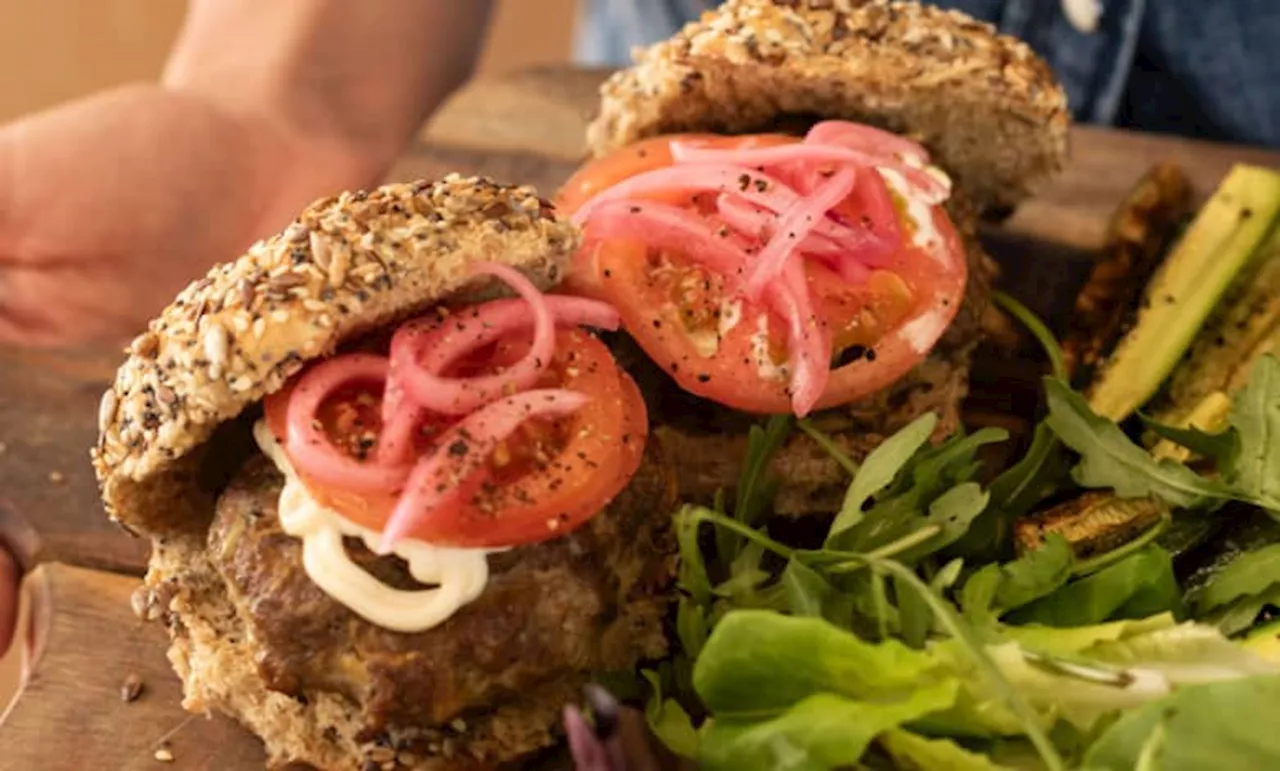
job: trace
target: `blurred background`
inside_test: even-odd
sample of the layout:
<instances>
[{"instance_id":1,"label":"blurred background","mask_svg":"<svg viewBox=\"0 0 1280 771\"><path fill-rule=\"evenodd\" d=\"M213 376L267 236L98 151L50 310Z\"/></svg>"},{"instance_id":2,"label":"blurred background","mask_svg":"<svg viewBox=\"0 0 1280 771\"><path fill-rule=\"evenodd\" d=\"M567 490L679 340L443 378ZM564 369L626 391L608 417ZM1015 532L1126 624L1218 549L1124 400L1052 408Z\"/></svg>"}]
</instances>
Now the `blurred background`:
<instances>
[{"instance_id":1,"label":"blurred background","mask_svg":"<svg viewBox=\"0 0 1280 771\"><path fill-rule=\"evenodd\" d=\"M112 85L157 77L184 15L186 3L181 0L25 0L0 0L0 123ZM479 71L500 72L538 63L564 61L570 56L575 0L500 0ZM16 686L20 662L12 653L0 660L0 714Z\"/></svg>"}]
</instances>

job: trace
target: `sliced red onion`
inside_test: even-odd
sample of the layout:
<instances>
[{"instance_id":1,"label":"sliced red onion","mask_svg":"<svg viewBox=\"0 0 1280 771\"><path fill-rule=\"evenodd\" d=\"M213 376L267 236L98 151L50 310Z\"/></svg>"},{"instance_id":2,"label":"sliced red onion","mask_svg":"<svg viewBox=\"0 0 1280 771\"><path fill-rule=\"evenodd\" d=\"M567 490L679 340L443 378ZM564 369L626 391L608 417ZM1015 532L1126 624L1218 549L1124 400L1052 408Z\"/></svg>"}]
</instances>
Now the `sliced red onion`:
<instances>
[{"instance_id":1,"label":"sliced red onion","mask_svg":"<svg viewBox=\"0 0 1280 771\"><path fill-rule=\"evenodd\" d=\"M767 284L777 279L789 257L797 253L799 244L812 233L819 223L826 219L827 212L843 201L852 191L858 174L853 167L845 166L836 171L826 180L815 188L813 194L799 201L782 215L769 240L750 267L746 281L746 291L749 297L758 298Z\"/></svg>"},{"instance_id":2,"label":"sliced red onion","mask_svg":"<svg viewBox=\"0 0 1280 771\"><path fill-rule=\"evenodd\" d=\"M361 492L385 492L398 488L408 477L410 465L383 463L376 459L361 460L333 445L316 418L317 411L323 402L339 388L357 382L375 383L385 386L388 370L388 361L385 357L363 353L352 353L327 360L311 368L301 375L287 404L287 425L285 445L291 460L307 475L323 483Z\"/></svg>"},{"instance_id":3,"label":"sliced red onion","mask_svg":"<svg viewBox=\"0 0 1280 771\"><path fill-rule=\"evenodd\" d=\"M609 201L599 206L592 220L594 234L606 234L609 239L633 239L655 249L675 251L703 264L733 282L745 268L748 254L728 238L715 233L705 219L678 206L648 201L633 202L623 201ZM595 238L590 230L586 238Z\"/></svg>"},{"instance_id":4,"label":"sliced red onion","mask_svg":"<svg viewBox=\"0 0 1280 771\"><path fill-rule=\"evenodd\" d=\"M507 439L525 419L540 417L561 417L571 414L585 404L589 398L584 394L564 389L534 389L488 403L454 425L440 437L434 450L421 458L413 468L402 493L382 533L380 551L385 554L395 542L404 537L439 508L457 503L473 492L486 475L486 464L500 441Z\"/></svg>"},{"instance_id":5,"label":"sliced red onion","mask_svg":"<svg viewBox=\"0 0 1280 771\"><path fill-rule=\"evenodd\" d=\"M760 206L775 211L781 211L795 204L799 196L792 188L776 177L740 165L711 163L713 164L678 164L644 172L624 180L592 197L573 213L572 220L578 226L588 222L599 206L610 201L629 200L657 193L735 192Z\"/></svg>"},{"instance_id":6,"label":"sliced red onion","mask_svg":"<svg viewBox=\"0 0 1280 771\"><path fill-rule=\"evenodd\" d=\"M784 266L781 280L770 284L766 291L769 306L788 323L788 366L790 370L790 394L793 412L799 417L804 417L810 413L825 390L830 375L829 356L830 344L825 330L817 318L802 267L797 256L792 255Z\"/></svg>"},{"instance_id":7,"label":"sliced red onion","mask_svg":"<svg viewBox=\"0 0 1280 771\"><path fill-rule=\"evenodd\" d=\"M896 158L918 166L926 166L930 161L930 156L922 145L900 136L868 125L835 120L817 122L807 133L804 141L809 144L834 145L866 153L875 157Z\"/></svg>"},{"instance_id":8,"label":"sliced red onion","mask_svg":"<svg viewBox=\"0 0 1280 771\"><path fill-rule=\"evenodd\" d=\"M406 324L393 336L392 355L397 383L412 402L432 412L454 416L467 414L506 393L518 392L533 384L551 361L554 351L554 318L545 297L530 280L512 267L483 261L472 266L472 274L494 276L505 282L520 295L526 308L514 312L519 326L533 326L533 344L524 358L497 374L464 378L445 377L441 374L452 364L493 338L485 333L483 321L474 323L449 317L434 326L428 340L418 340L423 325Z\"/></svg>"},{"instance_id":9,"label":"sliced red onion","mask_svg":"<svg viewBox=\"0 0 1280 771\"><path fill-rule=\"evenodd\" d=\"M894 159L838 146L800 143L745 149L712 149L681 141L672 141L671 146L673 158L680 163L719 164L737 164L749 167L774 167L799 162L825 162L837 164L852 164L858 168L882 166L898 172L933 205L946 200L949 190L942 182L923 170Z\"/></svg>"}]
</instances>

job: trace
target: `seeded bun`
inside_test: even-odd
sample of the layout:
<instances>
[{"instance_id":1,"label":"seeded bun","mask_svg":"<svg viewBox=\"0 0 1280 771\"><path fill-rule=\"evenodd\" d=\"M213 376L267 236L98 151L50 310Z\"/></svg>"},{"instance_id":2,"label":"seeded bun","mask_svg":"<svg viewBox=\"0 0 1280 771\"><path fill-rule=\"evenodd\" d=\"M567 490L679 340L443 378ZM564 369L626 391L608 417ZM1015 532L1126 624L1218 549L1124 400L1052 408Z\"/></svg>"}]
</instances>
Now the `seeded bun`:
<instances>
[{"instance_id":1,"label":"seeded bun","mask_svg":"<svg viewBox=\"0 0 1280 771\"><path fill-rule=\"evenodd\" d=\"M1062 166L1066 154L1069 119L1066 96L1047 65L1027 45L961 13L908 2L881 0L728 0L671 38L635 53L635 65L613 75L601 88L601 112L588 129L588 143L597 156L649 136L688 131L707 131L732 134L771 130L792 120L844 119L870 123L922 141L971 202L984 211L1014 206Z\"/></svg>"},{"instance_id":2,"label":"seeded bun","mask_svg":"<svg viewBox=\"0 0 1280 771\"><path fill-rule=\"evenodd\" d=\"M580 237L574 227L555 217L551 207L530 188L503 186L488 180L452 175L439 181L389 185L370 192L346 193L314 203L281 233L253 245L244 256L211 269L205 277L189 285L128 349L128 356L100 404L98 442L91 454L108 514L126 529L155 536L204 530L211 517L214 499L229 472L229 462L244 457L218 441L218 428L277 389L307 361L331 353L342 342L411 315L457 293L484 292L489 282L468 277L467 265L484 259L515 266L544 288L557 282Z\"/></svg>"}]
</instances>

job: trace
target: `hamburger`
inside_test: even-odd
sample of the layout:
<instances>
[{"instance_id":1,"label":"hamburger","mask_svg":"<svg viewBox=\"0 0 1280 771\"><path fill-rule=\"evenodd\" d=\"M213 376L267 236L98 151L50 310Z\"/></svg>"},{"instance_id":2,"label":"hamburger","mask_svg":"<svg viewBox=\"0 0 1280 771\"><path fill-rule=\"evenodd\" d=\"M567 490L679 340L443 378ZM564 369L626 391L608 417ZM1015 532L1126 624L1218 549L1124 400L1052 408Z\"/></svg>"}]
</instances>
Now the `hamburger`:
<instances>
[{"instance_id":1,"label":"hamburger","mask_svg":"<svg viewBox=\"0 0 1280 771\"><path fill-rule=\"evenodd\" d=\"M804 415L855 460L925 411L939 414L937 437L956 431L973 352L980 338L996 268L975 236L980 218L1004 215L1062 167L1070 120L1064 92L1045 63L1024 44L962 14L909 2L806 0L729 0L667 40L637 52L634 65L611 76L602 87L600 112L587 129L591 158L560 191L558 208L584 229L586 244L570 271L573 290L617 305L626 335L637 344L626 364L643 385L660 435L681 470L681 493L703 502L735 481L749 425L763 413ZM847 477L838 464L807 435L798 431L773 461L781 482L774 505L779 514L829 513L839 507Z\"/></svg>"},{"instance_id":2,"label":"hamburger","mask_svg":"<svg viewBox=\"0 0 1280 771\"><path fill-rule=\"evenodd\" d=\"M529 189L452 176L438 182L394 185L317 202L285 229L187 287L135 341L101 407L101 435L92 455L108 513L123 526L153 541L152 558L136 607L170 629L170 660L183 681L186 710L230 714L262 738L273 768L296 762L329 770L495 768L554 743L562 707L596 671L626 669L666 651L663 630L674 548L666 515L675 504L671 475L648 435L646 412L634 384L583 324L613 326L612 311L601 303L541 293L560 279L579 235Z\"/></svg>"},{"instance_id":3,"label":"hamburger","mask_svg":"<svg viewBox=\"0 0 1280 771\"><path fill-rule=\"evenodd\" d=\"M855 459L923 412L940 413L938 436L955 431L995 270L974 236L979 217L1006 212L1062 164L1068 124L1064 93L1028 47L964 16L909 3L730 0L608 80L588 138L593 157L549 202L528 189L462 176L342 194L313 204L283 231L189 286L134 342L102 404L94 463L109 516L154 546L136 608L167 625L187 710L230 714L263 739L272 767L302 764L329 771L519 767L559 740L562 709L599 672L629 670L667 653L676 551L669 518L678 500L707 500L736 481L749 427L766 415L802 415ZM797 432L775 457L778 514L832 513L848 476L810 437Z\"/></svg>"}]
</instances>

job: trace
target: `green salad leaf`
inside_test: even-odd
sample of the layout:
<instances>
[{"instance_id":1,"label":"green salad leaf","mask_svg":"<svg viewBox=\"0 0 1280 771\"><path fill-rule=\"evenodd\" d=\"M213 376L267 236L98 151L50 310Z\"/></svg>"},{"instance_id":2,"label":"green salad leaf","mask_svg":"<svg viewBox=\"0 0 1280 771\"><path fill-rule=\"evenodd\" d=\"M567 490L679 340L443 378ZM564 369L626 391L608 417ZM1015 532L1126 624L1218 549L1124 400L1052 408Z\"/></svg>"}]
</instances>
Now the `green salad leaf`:
<instances>
[{"instance_id":1,"label":"green salad leaf","mask_svg":"<svg viewBox=\"0 0 1280 771\"><path fill-rule=\"evenodd\" d=\"M1047 377L1044 381L1049 412L1047 422L1060 439L1080 455L1080 461L1072 473L1075 481L1083 487L1113 489L1121 497L1143 497L1154 495L1177 507L1196 508L1231 497L1229 489L1222 484L1203 477L1181 464L1168 459L1157 461L1144 449L1132 442L1116 424L1094 413L1085 399L1059 380Z\"/></svg>"},{"instance_id":2,"label":"green salad leaf","mask_svg":"<svg viewBox=\"0 0 1280 771\"><path fill-rule=\"evenodd\" d=\"M671 698L664 698L660 678L654 671L646 670L641 673L648 682L652 690L645 714L646 720L654 734L671 750L682 757L696 758L698 750L698 733L689 714L679 702Z\"/></svg>"},{"instance_id":3,"label":"green salad leaf","mask_svg":"<svg viewBox=\"0 0 1280 771\"><path fill-rule=\"evenodd\" d=\"M894 699L863 701L828 692L816 693L801 700L780 714L760 721L740 721L718 717L705 726L699 738L699 765L704 769L732 771L826 770L855 765L876 737L885 731L949 706L955 700L958 684L951 681L922 684Z\"/></svg>"},{"instance_id":4,"label":"green salad leaf","mask_svg":"<svg viewBox=\"0 0 1280 771\"><path fill-rule=\"evenodd\" d=\"M927 442L937 423L938 417L932 413L926 413L876 447L864 460L847 492L842 506L830 528L829 541L864 520L863 508L872 496L887 487L921 447Z\"/></svg>"},{"instance_id":5,"label":"green salad leaf","mask_svg":"<svg viewBox=\"0 0 1280 771\"><path fill-rule=\"evenodd\" d=\"M1205 769L1261 769L1280 768L1280 733L1274 729L1275 708L1280 702L1280 676L1266 676L1186 687L1166 697L1123 715L1093 743L1085 757L1086 767L1100 771L1130 771L1143 767L1170 771L1201 771Z\"/></svg>"},{"instance_id":6,"label":"green salad leaf","mask_svg":"<svg viewBox=\"0 0 1280 771\"><path fill-rule=\"evenodd\" d=\"M1238 459L1229 472L1229 480L1253 501L1280 516L1280 360L1269 353L1255 361L1247 385L1234 396L1229 421L1239 435L1240 450Z\"/></svg>"},{"instance_id":7,"label":"green salad leaf","mask_svg":"<svg viewBox=\"0 0 1280 771\"><path fill-rule=\"evenodd\" d=\"M1280 584L1280 544L1272 544L1255 550L1239 554L1220 571L1193 596L1194 607L1196 614L1203 614L1243 598L1256 597L1268 594Z\"/></svg>"},{"instance_id":8,"label":"green salad leaf","mask_svg":"<svg viewBox=\"0 0 1280 771\"><path fill-rule=\"evenodd\" d=\"M854 699L880 700L897 698L929 680L937 661L894 640L869 643L821 619L793 617L760 610L739 610L728 613L714 629L694 668L694 686L706 707L719 717L748 717L752 715L776 713L815 693L831 692Z\"/></svg>"},{"instance_id":9,"label":"green salad leaf","mask_svg":"<svg viewBox=\"0 0 1280 771\"><path fill-rule=\"evenodd\" d=\"M1069 544L1060 534L1051 533L1040 547L1008 563L986 565L969 577L961 589L960 604L970 622L980 627L987 626L1004 613L1051 594L1066 584L1070 577L1074 558Z\"/></svg>"},{"instance_id":10,"label":"green salad leaf","mask_svg":"<svg viewBox=\"0 0 1280 771\"><path fill-rule=\"evenodd\" d=\"M1166 550L1152 544L1133 554L1092 574L1073 580L1052 593L1015 610L1006 619L1015 624L1036 623L1060 627L1088 626L1115 619L1142 618L1169 611L1182 615L1182 596L1174 572L1172 559Z\"/></svg>"},{"instance_id":11,"label":"green salad leaf","mask_svg":"<svg viewBox=\"0 0 1280 771\"><path fill-rule=\"evenodd\" d=\"M892 760L896 769L903 771L1013 771L1009 767L996 764L985 755L968 750L947 738L928 738L904 729L894 728L883 733L879 740L879 746Z\"/></svg>"},{"instance_id":12,"label":"green salad leaf","mask_svg":"<svg viewBox=\"0 0 1280 771\"><path fill-rule=\"evenodd\" d=\"M1194 427L1184 428L1164 424L1140 412L1137 415L1145 427L1161 438L1167 439L1200 455L1214 459L1223 467L1230 467L1238 461L1240 450L1240 436L1233 426L1216 433L1209 433Z\"/></svg>"}]
</instances>

